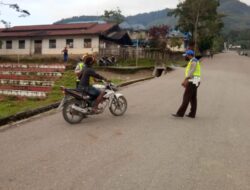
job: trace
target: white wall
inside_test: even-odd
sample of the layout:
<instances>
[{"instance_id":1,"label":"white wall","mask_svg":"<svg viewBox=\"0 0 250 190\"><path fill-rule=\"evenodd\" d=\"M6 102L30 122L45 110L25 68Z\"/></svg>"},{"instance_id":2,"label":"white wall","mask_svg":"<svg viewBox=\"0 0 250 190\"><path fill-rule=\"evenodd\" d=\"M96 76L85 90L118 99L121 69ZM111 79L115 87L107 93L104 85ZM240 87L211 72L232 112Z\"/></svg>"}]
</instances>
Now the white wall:
<instances>
[{"instance_id":1,"label":"white wall","mask_svg":"<svg viewBox=\"0 0 250 190\"><path fill-rule=\"evenodd\" d=\"M68 51L69 55L72 54L80 54L98 52L99 50L99 36L82 36L76 37L72 36L69 36L65 37L52 37L48 38L48 37L41 39L42 38L32 39L6 39L8 40L12 40L12 49L6 49L6 40L4 39L0 40L3 42L2 47L2 49L0 49L0 55L25 55L34 54L34 41L37 40L42 40L42 54L45 55L51 55L62 54L62 52L61 52L66 45L66 39L73 39L74 41L74 46L75 47L67 49L70 51ZM84 39L92 39L92 48L84 48ZM49 40L51 39L55 39L56 41L56 48L53 49L49 48ZM19 40L25 40L25 49L19 49L18 46Z\"/></svg>"},{"instance_id":2,"label":"white wall","mask_svg":"<svg viewBox=\"0 0 250 190\"><path fill-rule=\"evenodd\" d=\"M8 40L12 40L12 49L6 49L6 40L1 40L2 42L2 49L0 49L0 55L29 55L30 53L31 43L30 39L26 39L24 38L22 39L6 39ZM19 40L25 40L25 49L19 49Z\"/></svg>"},{"instance_id":3,"label":"white wall","mask_svg":"<svg viewBox=\"0 0 250 190\"><path fill-rule=\"evenodd\" d=\"M43 49L42 54L61 54L61 52L66 45L66 39L73 39L73 48L69 48L68 51L69 55L72 54L78 54L89 53L98 52L99 50L99 37L97 36L89 36L73 37L67 36L69 37L58 37L52 38L54 37L44 39L43 42ZM92 48L84 48L84 39L92 39ZM51 39L55 39L56 41L56 48L54 49L50 49L49 46L49 40Z\"/></svg>"}]
</instances>

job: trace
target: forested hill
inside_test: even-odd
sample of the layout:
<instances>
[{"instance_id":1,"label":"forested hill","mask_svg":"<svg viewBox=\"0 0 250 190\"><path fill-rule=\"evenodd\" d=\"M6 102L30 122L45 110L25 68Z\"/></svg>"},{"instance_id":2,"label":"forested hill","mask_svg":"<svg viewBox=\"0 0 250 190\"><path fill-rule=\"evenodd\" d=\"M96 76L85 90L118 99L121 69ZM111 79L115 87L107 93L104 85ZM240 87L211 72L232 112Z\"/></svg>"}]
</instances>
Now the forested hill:
<instances>
[{"instance_id":1,"label":"forested hill","mask_svg":"<svg viewBox=\"0 0 250 190\"><path fill-rule=\"evenodd\" d=\"M250 28L250 6L237 0L221 0L221 5L219 8L219 12L224 14L226 15L224 18L225 29L236 30L241 29L245 29Z\"/></svg>"},{"instance_id":2,"label":"forested hill","mask_svg":"<svg viewBox=\"0 0 250 190\"><path fill-rule=\"evenodd\" d=\"M173 26L175 25L177 20L176 18L167 16L167 13L172 10L170 9L163 9L165 10L156 11L148 13L144 13L135 15L133 16L129 16L125 18L125 22L126 22L131 25L137 24L138 25L142 25L146 27L147 28L154 25L165 24L167 24ZM62 19L62 20L55 22L57 24L80 22L93 21L101 21L102 19L101 17L97 16L78 16L80 17L74 16L76 17Z\"/></svg>"},{"instance_id":3,"label":"forested hill","mask_svg":"<svg viewBox=\"0 0 250 190\"><path fill-rule=\"evenodd\" d=\"M250 28L250 6L247 5L243 3L238 0L220 0L220 6L218 10L225 15L224 20L223 18L225 25L225 30L233 30ZM173 26L176 24L177 20L176 18L167 16L167 13L172 10L170 9L163 9L165 10L156 11L148 13L144 13L126 17L125 20L127 23L131 25L138 24L145 26L147 28L153 25L163 24L167 24L168 25ZM90 21L98 21L102 20L100 17L96 16L78 16L80 17L75 16L75 17L63 19L55 23L83 22Z\"/></svg>"},{"instance_id":4,"label":"forested hill","mask_svg":"<svg viewBox=\"0 0 250 190\"><path fill-rule=\"evenodd\" d=\"M156 11L148 13L146 13L138 14L134 16L130 16L126 17L126 22L133 25L134 24L141 24L143 25L147 28L154 25L165 24L172 26L176 25L177 19L173 17L167 16L167 15L169 11L170 13L171 9L163 9L165 10Z\"/></svg>"}]
</instances>

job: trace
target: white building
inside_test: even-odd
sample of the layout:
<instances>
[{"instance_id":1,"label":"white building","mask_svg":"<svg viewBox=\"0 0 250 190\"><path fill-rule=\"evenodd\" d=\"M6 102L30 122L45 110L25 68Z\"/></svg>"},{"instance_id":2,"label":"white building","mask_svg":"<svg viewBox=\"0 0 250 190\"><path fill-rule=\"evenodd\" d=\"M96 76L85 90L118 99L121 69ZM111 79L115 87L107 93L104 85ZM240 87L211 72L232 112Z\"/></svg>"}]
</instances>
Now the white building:
<instances>
[{"instance_id":1,"label":"white building","mask_svg":"<svg viewBox=\"0 0 250 190\"><path fill-rule=\"evenodd\" d=\"M0 55L31 55L35 54L48 55L54 55L61 54L62 49L66 46L69 48L69 54L78 54L98 52L100 48L117 45L117 46L124 45L131 45L131 41L127 33L121 32L121 31L118 25L107 23L80 23L76 24L61 24L45 25L23 26L18 26L4 29L0 29ZM112 36L119 36L119 39L115 38L112 38ZM122 35L113 35L114 34L120 34Z\"/></svg>"}]
</instances>

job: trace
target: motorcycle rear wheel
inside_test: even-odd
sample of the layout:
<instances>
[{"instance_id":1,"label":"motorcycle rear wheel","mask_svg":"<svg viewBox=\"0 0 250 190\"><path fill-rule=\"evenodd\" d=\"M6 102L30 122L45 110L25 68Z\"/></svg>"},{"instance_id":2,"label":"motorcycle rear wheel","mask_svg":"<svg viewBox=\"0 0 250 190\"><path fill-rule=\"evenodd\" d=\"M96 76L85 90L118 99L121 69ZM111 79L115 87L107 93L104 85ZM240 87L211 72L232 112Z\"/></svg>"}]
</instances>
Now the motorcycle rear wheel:
<instances>
[{"instance_id":1,"label":"motorcycle rear wheel","mask_svg":"<svg viewBox=\"0 0 250 190\"><path fill-rule=\"evenodd\" d=\"M84 117L85 119L85 115L82 113L77 111L72 108L73 105L80 105L81 102L74 99L70 101L65 103L63 107L62 113L65 120L66 121L71 124L76 124L81 122Z\"/></svg>"}]
</instances>

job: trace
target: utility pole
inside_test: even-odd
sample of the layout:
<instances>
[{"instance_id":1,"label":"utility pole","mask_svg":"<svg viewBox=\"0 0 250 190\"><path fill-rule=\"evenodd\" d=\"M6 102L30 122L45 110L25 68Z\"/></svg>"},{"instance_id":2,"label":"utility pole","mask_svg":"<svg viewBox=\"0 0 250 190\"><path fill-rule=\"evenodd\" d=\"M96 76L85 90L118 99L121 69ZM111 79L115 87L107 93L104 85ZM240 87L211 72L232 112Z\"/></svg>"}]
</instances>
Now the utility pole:
<instances>
[{"instance_id":1,"label":"utility pole","mask_svg":"<svg viewBox=\"0 0 250 190\"><path fill-rule=\"evenodd\" d=\"M202 0L199 0L199 4L198 5L196 18L195 23L194 39L195 44L194 47L195 45L194 49L196 52L197 48L197 44L198 34L198 29L199 19L200 15L201 3Z\"/></svg>"},{"instance_id":2,"label":"utility pole","mask_svg":"<svg viewBox=\"0 0 250 190\"><path fill-rule=\"evenodd\" d=\"M136 50L136 67L138 67L138 45L139 41L137 37Z\"/></svg>"}]
</instances>

